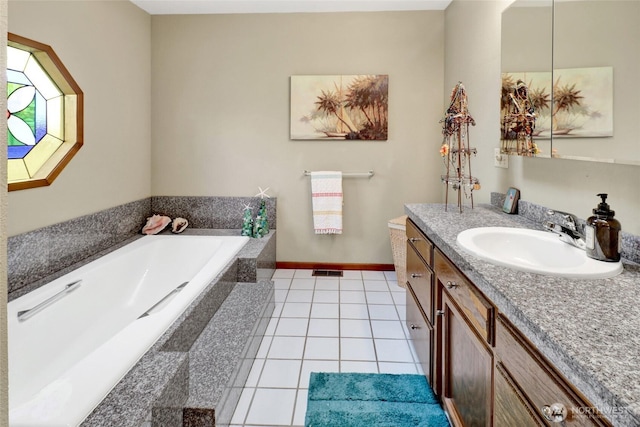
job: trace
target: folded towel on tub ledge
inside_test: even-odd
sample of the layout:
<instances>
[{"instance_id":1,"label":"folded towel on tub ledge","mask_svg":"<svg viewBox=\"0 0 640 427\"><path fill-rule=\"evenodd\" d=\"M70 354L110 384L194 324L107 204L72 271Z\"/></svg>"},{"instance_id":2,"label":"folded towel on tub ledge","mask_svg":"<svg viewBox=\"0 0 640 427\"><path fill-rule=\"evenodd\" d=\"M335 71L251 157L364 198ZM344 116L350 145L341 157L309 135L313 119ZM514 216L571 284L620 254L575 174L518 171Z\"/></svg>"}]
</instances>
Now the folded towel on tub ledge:
<instances>
[{"instance_id":1,"label":"folded towel on tub ledge","mask_svg":"<svg viewBox=\"0 0 640 427\"><path fill-rule=\"evenodd\" d=\"M316 171L311 173L311 186L313 221L315 234L342 234L342 208L343 202L342 179L342 172L338 171Z\"/></svg>"}]
</instances>

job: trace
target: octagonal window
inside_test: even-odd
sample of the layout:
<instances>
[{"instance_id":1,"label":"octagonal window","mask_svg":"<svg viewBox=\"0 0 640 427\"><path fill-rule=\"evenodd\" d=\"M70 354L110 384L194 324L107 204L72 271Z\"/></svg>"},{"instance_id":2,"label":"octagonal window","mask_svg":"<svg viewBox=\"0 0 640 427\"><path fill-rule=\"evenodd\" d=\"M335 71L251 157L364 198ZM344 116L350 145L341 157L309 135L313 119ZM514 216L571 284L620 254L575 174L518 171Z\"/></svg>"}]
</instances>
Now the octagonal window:
<instances>
[{"instance_id":1,"label":"octagonal window","mask_svg":"<svg viewBox=\"0 0 640 427\"><path fill-rule=\"evenodd\" d=\"M9 191L50 185L82 145L83 129L83 94L81 90L50 46L9 33L7 47L7 79L8 175Z\"/></svg>"}]
</instances>

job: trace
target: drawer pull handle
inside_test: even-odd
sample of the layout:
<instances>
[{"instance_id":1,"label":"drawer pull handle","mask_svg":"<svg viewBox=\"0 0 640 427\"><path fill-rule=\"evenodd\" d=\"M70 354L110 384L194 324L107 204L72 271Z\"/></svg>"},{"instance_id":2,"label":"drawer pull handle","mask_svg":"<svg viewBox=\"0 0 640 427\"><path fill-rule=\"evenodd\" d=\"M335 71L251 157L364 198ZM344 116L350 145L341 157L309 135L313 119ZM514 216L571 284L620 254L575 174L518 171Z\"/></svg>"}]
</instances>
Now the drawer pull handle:
<instances>
[{"instance_id":1,"label":"drawer pull handle","mask_svg":"<svg viewBox=\"0 0 640 427\"><path fill-rule=\"evenodd\" d=\"M414 330L419 329L420 329L419 327L414 324L411 324L410 327L410 329Z\"/></svg>"},{"instance_id":2,"label":"drawer pull handle","mask_svg":"<svg viewBox=\"0 0 640 427\"><path fill-rule=\"evenodd\" d=\"M444 310L436 310L435 314L437 315L435 316L443 316L444 314Z\"/></svg>"},{"instance_id":3,"label":"drawer pull handle","mask_svg":"<svg viewBox=\"0 0 640 427\"><path fill-rule=\"evenodd\" d=\"M415 278L413 279L423 277L423 274L416 273L412 273L411 276L411 278Z\"/></svg>"},{"instance_id":4,"label":"drawer pull handle","mask_svg":"<svg viewBox=\"0 0 640 427\"><path fill-rule=\"evenodd\" d=\"M453 289L458 287L459 285L458 286L457 282L449 281L446 282L446 287L449 289Z\"/></svg>"},{"instance_id":5,"label":"drawer pull handle","mask_svg":"<svg viewBox=\"0 0 640 427\"><path fill-rule=\"evenodd\" d=\"M417 242L421 240L422 240L422 239L414 237L410 237L412 238L409 238L409 241L413 243Z\"/></svg>"},{"instance_id":6,"label":"drawer pull handle","mask_svg":"<svg viewBox=\"0 0 640 427\"><path fill-rule=\"evenodd\" d=\"M547 420L554 423L559 423L563 421L567 418L568 413L566 407L561 403L552 403L554 404L542 406L541 410L543 417Z\"/></svg>"}]
</instances>

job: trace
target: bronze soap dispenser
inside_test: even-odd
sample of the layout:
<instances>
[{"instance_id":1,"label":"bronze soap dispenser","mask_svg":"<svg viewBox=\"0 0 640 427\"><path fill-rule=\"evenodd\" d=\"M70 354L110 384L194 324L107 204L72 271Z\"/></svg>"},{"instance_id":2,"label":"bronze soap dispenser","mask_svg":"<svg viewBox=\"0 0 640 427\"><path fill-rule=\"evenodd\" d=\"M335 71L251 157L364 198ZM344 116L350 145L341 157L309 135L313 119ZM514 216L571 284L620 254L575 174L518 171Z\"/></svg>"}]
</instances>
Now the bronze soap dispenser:
<instances>
[{"instance_id":1,"label":"bronze soap dispenser","mask_svg":"<svg viewBox=\"0 0 640 427\"><path fill-rule=\"evenodd\" d=\"M619 221L614 218L615 213L606 202L608 194L601 193L596 196L601 197L602 201L598 204L597 208L593 209L593 215L587 219L585 230L586 252L589 257L599 260L611 262L616 262L620 260L621 243L621 225Z\"/></svg>"}]
</instances>

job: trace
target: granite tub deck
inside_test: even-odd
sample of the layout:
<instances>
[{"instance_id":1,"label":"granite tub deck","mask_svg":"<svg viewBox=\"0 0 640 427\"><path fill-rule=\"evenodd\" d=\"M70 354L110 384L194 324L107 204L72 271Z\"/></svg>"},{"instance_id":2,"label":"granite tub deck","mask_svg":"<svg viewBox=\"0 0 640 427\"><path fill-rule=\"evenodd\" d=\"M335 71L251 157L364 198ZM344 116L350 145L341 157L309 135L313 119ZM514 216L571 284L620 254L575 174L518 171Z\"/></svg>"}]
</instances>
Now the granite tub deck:
<instances>
[{"instance_id":1,"label":"granite tub deck","mask_svg":"<svg viewBox=\"0 0 640 427\"><path fill-rule=\"evenodd\" d=\"M522 272L490 264L464 252L456 243L457 233L470 228L494 226L541 229L540 224L518 215L509 215L492 206L478 206L474 209L466 209L462 214L451 208L447 213L443 204L407 204L404 211L440 249L496 306L558 369L570 381L616 426L640 426L640 369L638 360L640 346L640 265L624 260L624 272L614 278L593 280L580 280L552 277Z\"/></svg>"},{"instance_id":2,"label":"granite tub deck","mask_svg":"<svg viewBox=\"0 0 640 427\"><path fill-rule=\"evenodd\" d=\"M111 426L115 425L137 427L151 425L200 427L228 424L236 405L274 308L273 283L266 279L257 279L258 271L251 272L251 266L263 265L262 274L266 275L275 268L275 230L261 239L251 239L238 254L192 303L82 423L82 427ZM238 235L240 230L213 230L191 229L184 234L213 235Z\"/></svg>"}]
</instances>

